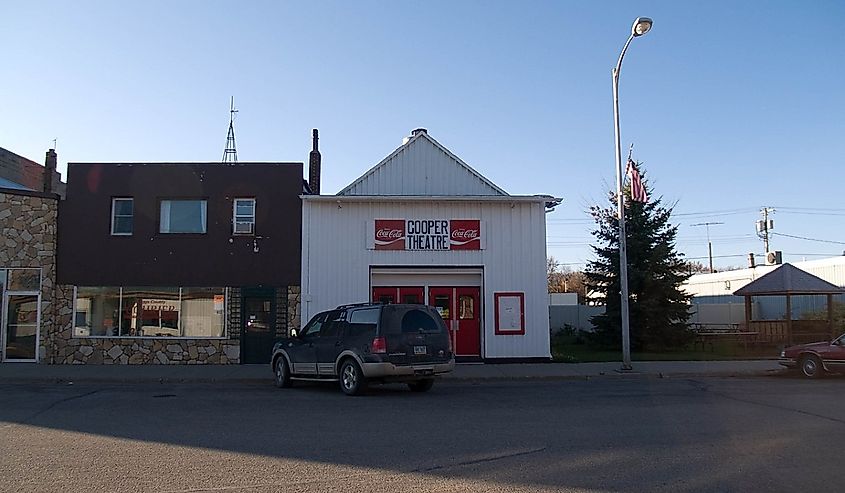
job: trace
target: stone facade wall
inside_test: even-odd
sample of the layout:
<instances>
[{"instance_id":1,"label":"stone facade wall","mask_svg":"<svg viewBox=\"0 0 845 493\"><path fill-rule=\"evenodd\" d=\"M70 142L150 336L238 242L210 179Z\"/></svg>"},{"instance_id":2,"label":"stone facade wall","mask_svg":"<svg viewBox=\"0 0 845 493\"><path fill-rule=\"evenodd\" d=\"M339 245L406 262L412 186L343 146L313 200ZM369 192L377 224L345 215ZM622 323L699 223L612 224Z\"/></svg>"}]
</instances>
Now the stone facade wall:
<instances>
[{"instance_id":1,"label":"stone facade wall","mask_svg":"<svg viewBox=\"0 0 845 493\"><path fill-rule=\"evenodd\" d=\"M287 313L288 313L287 298L287 289L284 287L280 287L275 289L275 298L274 302L275 308L275 336L278 338L288 336L288 331L289 327Z\"/></svg>"},{"instance_id":2,"label":"stone facade wall","mask_svg":"<svg viewBox=\"0 0 845 493\"><path fill-rule=\"evenodd\" d=\"M58 208L58 195L19 191L0 191L0 268L40 268L42 277L41 290L41 327L40 334L39 361L44 362L47 358L47 343L50 332L44 328L56 326L57 321L57 311L60 307L60 300L55 300L56 254L56 235Z\"/></svg>"},{"instance_id":3,"label":"stone facade wall","mask_svg":"<svg viewBox=\"0 0 845 493\"><path fill-rule=\"evenodd\" d=\"M287 290L287 321L288 329L295 329L299 331L301 327L301 286L289 286Z\"/></svg>"},{"instance_id":4,"label":"stone facade wall","mask_svg":"<svg viewBox=\"0 0 845 493\"><path fill-rule=\"evenodd\" d=\"M52 330L48 340L49 348L49 362L59 364L183 364L191 365L204 364L240 364L240 342L239 338L240 308L239 289L235 297L230 291L227 339L129 338L72 338L73 286L58 286L57 295L61 311L56 318L60 323ZM237 311L231 308L234 304L238 307Z\"/></svg>"},{"instance_id":5,"label":"stone facade wall","mask_svg":"<svg viewBox=\"0 0 845 493\"><path fill-rule=\"evenodd\" d=\"M242 327L242 314L241 289L236 287L228 288L228 293L227 306L228 316L227 320L228 324L227 328L228 338L240 341Z\"/></svg>"},{"instance_id":6,"label":"stone facade wall","mask_svg":"<svg viewBox=\"0 0 845 493\"><path fill-rule=\"evenodd\" d=\"M227 325L226 338L218 339L134 338L73 338L73 323L74 286L56 284L56 230L59 196L35 192L4 190L0 195L0 268L40 268L42 273L41 298L41 322L39 336L39 363L52 364L240 364L241 310L241 288L229 288L227 303ZM289 329L300 327L300 286L277 287L276 302L276 336L287 336Z\"/></svg>"}]
</instances>

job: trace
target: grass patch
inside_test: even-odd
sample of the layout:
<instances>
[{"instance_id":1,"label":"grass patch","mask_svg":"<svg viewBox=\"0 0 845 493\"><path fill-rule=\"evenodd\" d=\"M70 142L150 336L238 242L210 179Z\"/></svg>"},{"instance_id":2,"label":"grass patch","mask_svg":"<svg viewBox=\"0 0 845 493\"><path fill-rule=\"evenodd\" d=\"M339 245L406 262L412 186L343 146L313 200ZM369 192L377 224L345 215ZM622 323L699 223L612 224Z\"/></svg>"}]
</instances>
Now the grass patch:
<instances>
[{"instance_id":1,"label":"grass patch","mask_svg":"<svg viewBox=\"0 0 845 493\"><path fill-rule=\"evenodd\" d=\"M728 341L717 341L704 347L699 346L658 352L632 352L631 357L633 361L711 361L756 359L778 357L779 349L771 347L751 347L745 348L740 344ZM558 333L551 338L553 361L566 363L603 362L613 362L622 360L622 350L609 350L591 346L584 335L577 333Z\"/></svg>"}]
</instances>

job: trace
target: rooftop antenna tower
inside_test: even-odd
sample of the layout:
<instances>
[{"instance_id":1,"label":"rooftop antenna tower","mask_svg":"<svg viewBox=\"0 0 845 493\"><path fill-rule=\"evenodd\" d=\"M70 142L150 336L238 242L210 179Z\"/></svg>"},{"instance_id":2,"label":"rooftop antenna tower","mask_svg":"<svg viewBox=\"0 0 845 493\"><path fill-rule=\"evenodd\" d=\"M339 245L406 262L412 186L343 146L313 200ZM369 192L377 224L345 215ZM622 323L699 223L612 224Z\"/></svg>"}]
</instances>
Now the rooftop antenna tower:
<instances>
[{"instance_id":1,"label":"rooftop antenna tower","mask_svg":"<svg viewBox=\"0 0 845 493\"><path fill-rule=\"evenodd\" d=\"M222 162L225 163L233 164L238 162L237 155L233 123L235 114L239 111L234 108L234 99L232 96L230 107L230 122L228 131L226 147L224 150Z\"/></svg>"}]
</instances>

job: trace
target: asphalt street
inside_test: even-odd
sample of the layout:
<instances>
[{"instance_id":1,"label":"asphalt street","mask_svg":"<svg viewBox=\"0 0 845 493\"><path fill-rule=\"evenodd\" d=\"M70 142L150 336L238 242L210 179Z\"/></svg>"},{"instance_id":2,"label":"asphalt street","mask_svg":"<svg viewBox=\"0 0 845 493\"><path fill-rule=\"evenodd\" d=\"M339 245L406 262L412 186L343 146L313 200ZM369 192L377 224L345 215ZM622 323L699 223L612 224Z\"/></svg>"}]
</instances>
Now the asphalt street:
<instances>
[{"instance_id":1,"label":"asphalt street","mask_svg":"<svg viewBox=\"0 0 845 493\"><path fill-rule=\"evenodd\" d=\"M301 385L283 391L268 385L204 384L0 384L0 491L152 491L156 492L243 491L510 491L840 491L838 446L845 438L845 378L827 378L816 382L781 376L746 378L599 378L553 381L439 382L429 394L416 394L399 385L379 387L362 397L346 397L333 385Z\"/></svg>"}]
</instances>

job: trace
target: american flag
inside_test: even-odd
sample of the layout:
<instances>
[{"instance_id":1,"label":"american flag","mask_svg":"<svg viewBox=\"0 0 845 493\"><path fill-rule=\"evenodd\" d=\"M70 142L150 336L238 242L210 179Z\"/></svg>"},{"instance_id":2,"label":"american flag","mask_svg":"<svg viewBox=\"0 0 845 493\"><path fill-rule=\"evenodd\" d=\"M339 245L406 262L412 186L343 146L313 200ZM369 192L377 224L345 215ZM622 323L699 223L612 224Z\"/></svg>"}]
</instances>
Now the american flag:
<instances>
[{"instance_id":1,"label":"american flag","mask_svg":"<svg viewBox=\"0 0 845 493\"><path fill-rule=\"evenodd\" d=\"M648 196L639 173L633 160L629 157L627 165L627 173L630 177L631 195L631 200L635 202L648 203Z\"/></svg>"}]
</instances>

